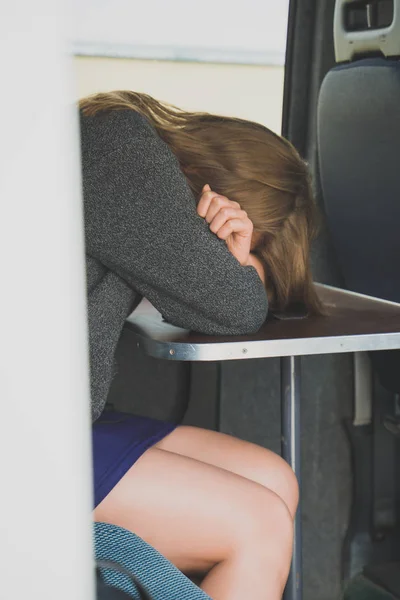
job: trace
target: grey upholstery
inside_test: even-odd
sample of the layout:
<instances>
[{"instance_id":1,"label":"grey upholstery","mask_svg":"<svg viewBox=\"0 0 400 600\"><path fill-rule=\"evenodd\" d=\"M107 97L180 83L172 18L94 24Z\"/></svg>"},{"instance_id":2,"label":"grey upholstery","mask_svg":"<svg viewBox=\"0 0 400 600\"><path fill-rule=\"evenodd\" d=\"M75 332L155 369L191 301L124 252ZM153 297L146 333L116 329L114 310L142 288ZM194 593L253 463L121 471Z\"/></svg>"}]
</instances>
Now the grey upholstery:
<instances>
[{"instance_id":1,"label":"grey upholstery","mask_svg":"<svg viewBox=\"0 0 400 600\"><path fill-rule=\"evenodd\" d=\"M318 143L321 183L328 222L346 286L352 290L400 302L400 61L380 58L360 60L334 68L327 75L321 87L318 110ZM393 391L400 391L400 352L375 354L374 360L383 384Z\"/></svg>"}]
</instances>

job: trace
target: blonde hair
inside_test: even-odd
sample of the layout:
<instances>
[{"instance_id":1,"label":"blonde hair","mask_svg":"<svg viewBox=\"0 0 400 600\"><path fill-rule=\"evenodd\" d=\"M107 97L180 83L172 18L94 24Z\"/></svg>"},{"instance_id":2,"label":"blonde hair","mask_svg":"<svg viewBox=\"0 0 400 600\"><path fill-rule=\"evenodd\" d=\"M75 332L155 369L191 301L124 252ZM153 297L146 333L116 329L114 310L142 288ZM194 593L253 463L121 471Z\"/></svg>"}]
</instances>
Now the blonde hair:
<instances>
[{"instance_id":1,"label":"blonde hair","mask_svg":"<svg viewBox=\"0 0 400 600\"><path fill-rule=\"evenodd\" d=\"M92 116L101 111L132 109L139 112L151 123L159 135L168 145L176 156L198 202L204 184L208 183L213 191L239 203L253 222L255 232L259 234L257 246L253 251L261 260L265 267L269 300L271 308L282 311L298 304L303 305L310 314L321 314L322 306L313 285L310 264L310 245L317 231L318 219L307 166L291 143L260 124L236 118L184 111L166 103L160 102L145 94L128 91L116 91L92 95L80 101L80 108L85 115Z\"/></svg>"}]
</instances>

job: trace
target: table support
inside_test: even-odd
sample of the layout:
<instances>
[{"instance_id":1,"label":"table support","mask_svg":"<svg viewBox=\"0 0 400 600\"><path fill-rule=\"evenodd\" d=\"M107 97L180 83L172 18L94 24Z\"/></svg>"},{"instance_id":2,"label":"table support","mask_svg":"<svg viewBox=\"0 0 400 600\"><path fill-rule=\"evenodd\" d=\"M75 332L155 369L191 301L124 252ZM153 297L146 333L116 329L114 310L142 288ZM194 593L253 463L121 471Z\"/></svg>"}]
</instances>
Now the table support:
<instances>
[{"instance_id":1,"label":"table support","mask_svg":"<svg viewBox=\"0 0 400 600\"><path fill-rule=\"evenodd\" d=\"M300 434L300 356L295 356L281 357L281 403L282 435L281 442L282 456L292 467L297 477L300 490L301 490ZM284 594L284 600L302 600L302 548L301 505L299 501L295 522L294 545L290 574Z\"/></svg>"}]
</instances>

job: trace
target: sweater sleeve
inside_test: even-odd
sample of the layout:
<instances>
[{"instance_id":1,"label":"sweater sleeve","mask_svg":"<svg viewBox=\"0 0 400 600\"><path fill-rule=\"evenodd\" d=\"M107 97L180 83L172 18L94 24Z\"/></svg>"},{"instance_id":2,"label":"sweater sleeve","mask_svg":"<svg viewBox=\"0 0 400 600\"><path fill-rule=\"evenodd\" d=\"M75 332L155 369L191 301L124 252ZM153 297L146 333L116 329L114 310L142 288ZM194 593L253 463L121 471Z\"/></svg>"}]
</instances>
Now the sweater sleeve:
<instances>
[{"instance_id":1,"label":"sweater sleeve","mask_svg":"<svg viewBox=\"0 0 400 600\"><path fill-rule=\"evenodd\" d=\"M197 213L195 199L174 155L163 141L156 135L132 141L98 159L84 180L84 203L87 252L121 277L134 289L149 300L162 314L167 321L181 327L212 335L229 335L253 333L261 327L267 315L267 299L264 287L254 267L241 265L229 251L225 243L209 230L208 224Z\"/></svg>"}]
</instances>

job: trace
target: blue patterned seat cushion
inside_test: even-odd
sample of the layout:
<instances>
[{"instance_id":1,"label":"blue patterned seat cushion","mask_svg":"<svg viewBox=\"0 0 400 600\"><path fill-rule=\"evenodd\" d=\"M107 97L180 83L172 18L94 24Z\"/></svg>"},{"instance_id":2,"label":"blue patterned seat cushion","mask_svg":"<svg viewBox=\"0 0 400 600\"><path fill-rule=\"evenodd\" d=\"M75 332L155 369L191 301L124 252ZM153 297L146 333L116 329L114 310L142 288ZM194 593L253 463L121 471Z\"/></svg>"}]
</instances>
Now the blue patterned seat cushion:
<instances>
[{"instance_id":1,"label":"blue patterned seat cushion","mask_svg":"<svg viewBox=\"0 0 400 600\"><path fill-rule=\"evenodd\" d=\"M153 600L211 600L209 596L202 591L156 550L139 537L124 529L113 525L102 523L94 523L94 532L95 554L97 560L109 560L118 563L134 575L137 579L150 593ZM102 569L104 580L110 585L126 592L135 600L141 599L131 580L126 576L118 572L108 569Z\"/></svg>"}]
</instances>

